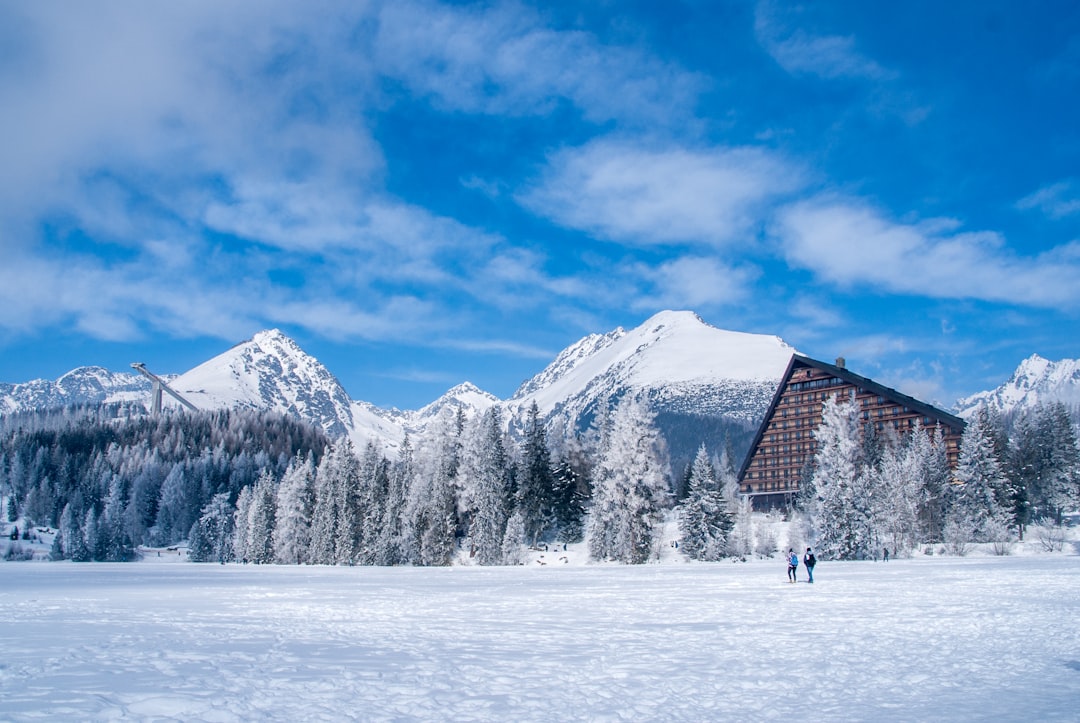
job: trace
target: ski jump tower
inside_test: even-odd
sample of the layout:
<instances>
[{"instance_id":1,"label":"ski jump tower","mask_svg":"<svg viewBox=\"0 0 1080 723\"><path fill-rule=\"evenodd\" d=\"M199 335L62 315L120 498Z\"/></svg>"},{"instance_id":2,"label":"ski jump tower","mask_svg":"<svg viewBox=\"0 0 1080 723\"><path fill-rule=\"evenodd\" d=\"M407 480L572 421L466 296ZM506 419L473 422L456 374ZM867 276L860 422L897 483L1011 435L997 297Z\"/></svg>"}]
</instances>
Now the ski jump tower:
<instances>
[{"instance_id":1,"label":"ski jump tower","mask_svg":"<svg viewBox=\"0 0 1080 723\"><path fill-rule=\"evenodd\" d=\"M130 366L151 380L153 384L152 391L151 413L156 416L160 413L162 406L162 391L166 392L186 408L192 411L198 411L197 407L185 399L158 376L147 370L144 363L141 362L131 363Z\"/></svg>"}]
</instances>

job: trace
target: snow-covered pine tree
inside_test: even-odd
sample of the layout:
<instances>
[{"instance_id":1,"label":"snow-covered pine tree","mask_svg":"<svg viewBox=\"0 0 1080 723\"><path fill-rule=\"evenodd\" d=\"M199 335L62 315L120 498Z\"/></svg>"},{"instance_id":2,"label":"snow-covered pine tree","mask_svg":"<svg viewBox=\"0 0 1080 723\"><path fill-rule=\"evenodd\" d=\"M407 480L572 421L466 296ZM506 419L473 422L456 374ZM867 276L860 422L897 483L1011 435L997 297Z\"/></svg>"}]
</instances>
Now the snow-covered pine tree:
<instances>
[{"instance_id":1,"label":"snow-covered pine tree","mask_svg":"<svg viewBox=\"0 0 1080 723\"><path fill-rule=\"evenodd\" d=\"M1061 525L1063 511L1080 508L1080 449L1078 445L1076 432L1064 403L1058 401L1046 405L1041 416L1040 427L1048 449L1047 472L1043 480L1042 493L1037 505L1056 525Z\"/></svg>"},{"instance_id":2,"label":"snow-covered pine tree","mask_svg":"<svg viewBox=\"0 0 1080 723\"><path fill-rule=\"evenodd\" d=\"M1007 528L1007 514L1001 503L1006 497L1007 481L996 456L993 439L993 430L987 425L987 416L976 413L966 426L961 439L959 460L955 474L956 484L950 489L950 502L946 523L946 542L958 549L957 545L966 542L988 542L1002 530Z\"/></svg>"},{"instance_id":3,"label":"snow-covered pine tree","mask_svg":"<svg viewBox=\"0 0 1080 723\"><path fill-rule=\"evenodd\" d=\"M105 561L107 552L107 539L103 536L97 514L91 505L87 510L83 527L84 539L88 552L90 560L97 561Z\"/></svg>"},{"instance_id":4,"label":"snow-covered pine tree","mask_svg":"<svg viewBox=\"0 0 1080 723\"><path fill-rule=\"evenodd\" d=\"M1038 497L1045 466L1043 443L1036 415L1034 410L1027 410L1015 420L1010 437L1009 459L1005 465L1005 470L1012 493L1008 509L1013 524L1017 530L1019 539L1023 541L1027 526L1033 521L1033 506L1032 501Z\"/></svg>"},{"instance_id":5,"label":"snow-covered pine tree","mask_svg":"<svg viewBox=\"0 0 1080 723\"><path fill-rule=\"evenodd\" d=\"M417 446L415 461L416 470L408 490L404 515L403 545L405 554L412 565L441 566L450 564L454 553L458 502L456 488L456 481L461 460L461 437L463 433L463 418L445 410Z\"/></svg>"},{"instance_id":6,"label":"snow-covered pine tree","mask_svg":"<svg viewBox=\"0 0 1080 723\"><path fill-rule=\"evenodd\" d=\"M334 444L327 457L331 459L329 470L332 477L331 485L336 499L337 523L334 533L334 563L341 565L354 565L360 562L360 553L362 542L364 512L363 508L364 496L360 472L360 462L355 453L351 441L343 439Z\"/></svg>"},{"instance_id":7,"label":"snow-covered pine tree","mask_svg":"<svg viewBox=\"0 0 1080 723\"><path fill-rule=\"evenodd\" d=\"M233 556L235 560L246 563L250 561L248 547L249 537L248 532L250 524L254 495L254 487L250 485L242 489L237 499L232 527L233 533Z\"/></svg>"},{"instance_id":8,"label":"snow-covered pine tree","mask_svg":"<svg viewBox=\"0 0 1080 723\"><path fill-rule=\"evenodd\" d=\"M381 556L377 547L380 543L390 485L390 464L375 441L369 441L360 460L359 473L360 534L357 560L357 564L372 565Z\"/></svg>"},{"instance_id":9,"label":"snow-covered pine tree","mask_svg":"<svg viewBox=\"0 0 1080 723\"><path fill-rule=\"evenodd\" d=\"M719 486L719 480L703 443L699 449L691 466L687 496L678 509L683 552L692 559L706 561L717 561L727 553L728 538L734 525L734 520Z\"/></svg>"},{"instance_id":10,"label":"snow-covered pine tree","mask_svg":"<svg viewBox=\"0 0 1080 723\"><path fill-rule=\"evenodd\" d=\"M735 511L735 523L730 538L729 550L730 554L744 560L753 554L755 535L752 505L749 495L740 495L737 500Z\"/></svg>"},{"instance_id":11,"label":"snow-covered pine tree","mask_svg":"<svg viewBox=\"0 0 1080 723\"><path fill-rule=\"evenodd\" d=\"M101 527L106 538L107 551L105 559L114 562L124 562L132 560L137 556L134 546L126 528L125 520L124 493L124 486L122 478L118 475L113 475L100 522Z\"/></svg>"},{"instance_id":12,"label":"snow-covered pine tree","mask_svg":"<svg viewBox=\"0 0 1080 723\"><path fill-rule=\"evenodd\" d=\"M520 565L524 560L523 546L525 539L526 531L524 517L519 508L512 514L507 523L502 544L502 565Z\"/></svg>"},{"instance_id":13,"label":"snow-covered pine tree","mask_svg":"<svg viewBox=\"0 0 1080 723\"><path fill-rule=\"evenodd\" d=\"M158 546L172 544L181 540L188 531L194 520L194 514L189 510L193 501L189 482L186 472L186 465L182 462L178 462L172 466L161 487L156 522L153 528L151 542Z\"/></svg>"},{"instance_id":14,"label":"snow-covered pine tree","mask_svg":"<svg viewBox=\"0 0 1080 723\"><path fill-rule=\"evenodd\" d=\"M654 416L643 402L627 394L617 405L611 417L610 430L600 436L603 446L600 450L596 473L593 501L588 527L589 554L595 560L612 560L634 564L646 562L653 554L663 509L669 502L669 473L666 444L653 422Z\"/></svg>"},{"instance_id":15,"label":"snow-covered pine tree","mask_svg":"<svg viewBox=\"0 0 1080 723\"><path fill-rule=\"evenodd\" d=\"M910 434L902 444L893 434L879 435L881 444L875 469L875 486L870 502L875 540L892 551L892 555L901 555L912 549L918 543L918 513L920 478L922 460L918 457L923 446Z\"/></svg>"},{"instance_id":16,"label":"snow-covered pine tree","mask_svg":"<svg viewBox=\"0 0 1080 723\"><path fill-rule=\"evenodd\" d=\"M251 488L252 490L251 502L247 519L248 526L247 530L246 555L249 561L255 564L270 564L274 562L273 533L275 526L277 487L277 478L268 470L264 470Z\"/></svg>"},{"instance_id":17,"label":"snow-covered pine tree","mask_svg":"<svg viewBox=\"0 0 1080 723\"><path fill-rule=\"evenodd\" d=\"M816 539L818 556L825 559L864 559L872 555L874 543L868 511L868 501L865 497L869 487L869 477L861 462L861 442L859 428L859 407L849 400L841 400L834 394L823 403L822 422L815 433L817 450L815 456L812 483L816 496L810 511Z\"/></svg>"},{"instance_id":18,"label":"snow-covered pine tree","mask_svg":"<svg viewBox=\"0 0 1080 723\"><path fill-rule=\"evenodd\" d=\"M556 540L563 543L580 542L584 535L585 503L587 496L587 482L569 455L561 457L553 473L554 488L553 493L553 512L554 524L557 529Z\"/></svg>"},{"instance_id":19,"label":"snow-covered pine tree","mask_svg":"<svg viewBox=\"0 0 1080 723\"><path fill-rule=\"evenodd\" d=\"M466 483L464 487L471 490L471 507L468 511L470 545L476 562L481 565L502 565L502 546L506 525L512 510L512 468L504 443L500 408L494 405L484 413L473 427L466 448L462 473Z\"/></svg>"},{"instance_id":20,"label":"snow-covered pine tree","mask_svg":"<svg viewBox=\"0 0 1080 723\"><path fill-rule=\"evenodd\" d=\"M229 501L229 493L223 492L215 495L203 509L200 518L195 522L189 535L189 560L196 562L224 562L233 558L233 536L234 510Z\"/></svg>"},{"instance_id":21,"label":"snow-covered pine tree","mask_svg":"<svg viewBox=\"0 0 1080 723\"><path fill-rule=\"evenodd\" d=\"M518 506L524 522L526 540L534 545L554 526L555 490L555 479L544 427L541 421L538 406L534 400L528 411L521 448L521 458L517 477L518 497Z\"/></svg>"},{"instance_id":22,"label":"snow-covered pine tree","mask_svg":"<svg viewBox=\"0 0 1080 723\"><path fill-rule=\"evenodd\" d=\"M916 496L917 539L920 544L932 545L942 542L947 502L947 491L953 473L948 462L943 432L939 425L927 430L918 419L915 426L907 435L905 455L917 484Z\"/></svg>"},{"instance_id":23,"label":"snow-covered pine tree","mask_svg":"<svg viewBox=\"0 0 1080 723\"><path fill-rule=\"evenodd\" d=\"M335 483L336 477L335 468L336 462L333 458L333 448L328 448L317 468L314 483L314 502L312 514L310 546L308 556L309 561L313 564L331 565L335 563L335 545L339 514L337 489Z\"/></svg>"},{"instance_id":24,"label":"snow-covered pine tree","mask_svg":"<svg viewBox=\"0 0 1080 723\"><path fill-rule=\"evenodd\" d=\"M297 453L288 466L277 489L275 524L273 536L274 560L280 564L302 564L308 561L311 539L311 522L314 504L314 486L315 468L310 456Z\"/></svg>"},{"instance_id":25,"label":"snow-covered pine tree","mask_svg":"<svg viewBox=\"0 0 1080 723\"><path fill-rule=\"evenodd\" d=\"M407 495L415 474L414 452L408 435L406 435L399 450L398 461L389 468L388 484L382 522L377 543L375 564L386 566L403 564L408 561L405 542L406 512Z\"/></svg>"}]
</instances>

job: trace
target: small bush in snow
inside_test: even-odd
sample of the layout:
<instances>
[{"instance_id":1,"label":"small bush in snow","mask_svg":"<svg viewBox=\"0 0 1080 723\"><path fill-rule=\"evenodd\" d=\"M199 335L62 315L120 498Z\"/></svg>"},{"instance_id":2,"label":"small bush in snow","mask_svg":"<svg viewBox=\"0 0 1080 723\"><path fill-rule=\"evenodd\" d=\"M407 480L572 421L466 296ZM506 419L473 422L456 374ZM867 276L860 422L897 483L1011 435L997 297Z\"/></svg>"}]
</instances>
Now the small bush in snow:
<instances>
[{"instance_id":1,"label":"small bush in snow","mask_svg":"<svg viewBox=\"0 0 1080 723\"><path fill-rule=\"evenodd\" d=\"M991 544L991 549L995 555L1002 556L1011 554L1013 544L1011 532L1002 518L992 518L986 522L984 529L984 534Z\"/></svg>"},{"instance_id":2,"label":"small bush in snow","mask_svg":"<svg viewBox=\"0 0 1080 723\"><path fill-rule=\"evenodd\" d=\"M969 549L974 535L973 522L969 519L953 518L945 526L943 532L945 547L949 554L963 557Z\"/></svg>"},{"instance_id":3,"label":"small bush in snow","mask_svg":"<svg viewBox=\"0 0 1080 723\"><path fill-rule=\"evenodd\" d=\"M28 561L34 559L34 553L32 549L23 548L19 543L12 543L6 548L3 558L6 561Z\"/></svg>"},{"instance_id":4,"label":"small bush in snow","mask_svg":"<svg viewBox=\"0 0 1080 723\"><path fill-rule=\"evenodd\" d=\"M1064 526L1050 522L1037 527L1036 536L1038 541L1044 551L1051 552L1060 552L1063 548L1066 536L1066 532Z\"/></svg>"},{"instance_id":5,"label":"small bush in snow","mask_svg":"<svg viewBox=\"0 0 1080 723\"><path fill-rule=\"evenodd\" d=\"M777 550L777 541L775 533L770 526L762 525L755 530L755 554L763 558L771 558Z\"/></svg>"}]
</instances>

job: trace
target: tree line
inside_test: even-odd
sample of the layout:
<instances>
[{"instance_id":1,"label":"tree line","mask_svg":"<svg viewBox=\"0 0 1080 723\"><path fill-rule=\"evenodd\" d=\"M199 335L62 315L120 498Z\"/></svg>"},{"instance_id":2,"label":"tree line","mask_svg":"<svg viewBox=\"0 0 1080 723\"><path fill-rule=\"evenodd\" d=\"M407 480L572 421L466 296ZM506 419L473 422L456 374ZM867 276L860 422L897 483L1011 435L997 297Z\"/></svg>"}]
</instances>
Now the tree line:
<instances>
[{"instance_id":1,"label":"tree line","mask_svg":"<svg viewBox=\"0 0 1080 723\"><path fill-rule=\"evenodd\" d=\"M940 428L918 428L901 438L888 427L880 434L873 425L861 426L858 406L837 396L824 402L823 421L816 434L817 452L796 506L805 524L805 537L816 540L819 555L834 559L868 559L888 548L898 554L942 544L953 553L962 554L971 543L991 543L1004 554L1013 540L1023 540L1028 526L1034 523L1061 525L1063 512L1080 507L1080 455L1075 428L1064 405L1057 403L1039 405L1013 417L1009 424L987 406L976 410L963 431L956 468L950 467Z\"/></svg>"},{"instance_id":2,"label":"tree line","mask_svg":"<svg viewBox=\"0 0 1080 723\"><path fill-rule=\"evenodd\" d=\"M289 564L392 565L448 565L460 556L482 565L518 564L527 547L585 541L591 560L641 563L655 558L664 523L673 509L682 553L697 561L773 553L777 546L767 527L755 522L749 498L739 495L730 453L711 456L703 444L682 477L673 481L666 444L646 403L630 395L601 407L585 433L547 429L534 404L517 434L510 435L498 406L472 418L446 410L421 436L405 440L393 461L374 442L357 451L347 440L330 441L319 429L288 416L257 411L173 412L151 418L130 405L8 418L0 446L0 489L6 497L8 517L57 528L53 557L76 560L128 560L139 545L164 546L188 541L191 560ZM795 535L815 544L823 559L865 559L886 547L901 555L920 546L944 544L959 552L970 542L999 542L1022 536L1029 523L1059 519L1080 500L1080 464L1075 431L1063 406L1047 404L1006 423L987 409L977 411L963 434L957 468L949 466L940 430L918 428L903 436L860 424L857 407L835 397L825 402L815 457L793 509Z\"/></svg>"}]
</instances>

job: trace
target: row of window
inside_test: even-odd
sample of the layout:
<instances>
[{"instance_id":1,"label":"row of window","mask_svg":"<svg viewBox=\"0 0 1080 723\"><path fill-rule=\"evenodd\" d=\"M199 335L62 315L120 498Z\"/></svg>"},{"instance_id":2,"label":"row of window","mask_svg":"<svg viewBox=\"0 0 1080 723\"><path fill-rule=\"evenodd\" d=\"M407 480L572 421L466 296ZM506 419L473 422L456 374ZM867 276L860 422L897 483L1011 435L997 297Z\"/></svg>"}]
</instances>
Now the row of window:
<instances>
[{"instance_id":1,"label":"row of window","mask_svg":"<svg viewBox=\"0 0 1080 723\"><path fill-rule=\"evenodd\" d=\"M746 479L751 480L773 479L777 480L782 479L788 480L798 477L795 470L790 468L753 471L747 473Z\"/></svg>"},{"instance_id":2,"label":"row of window","mask_svg":"<svg viewBox=\"0 0 1080 723\"><path fill-rule=\"evenodd\" d=\"M788 389L795 391L799 391L813 389L817 389L842 385L845 383L843 380L835 377L827 377L806 381L793 383L788 385Z\"/></svg>"},{"instance_id":3,"label":"row of window","mask_svg":"<svg viewBox=\"0 0 1080 723\"><path fill-rule=\"evenodd\" d=\"M782 432L769 434L764 440L772 443L779 442L785 442L793 440L812 439L814 435L811 430L799 430L792 432Z\"/></svg>"}]
</instances>

